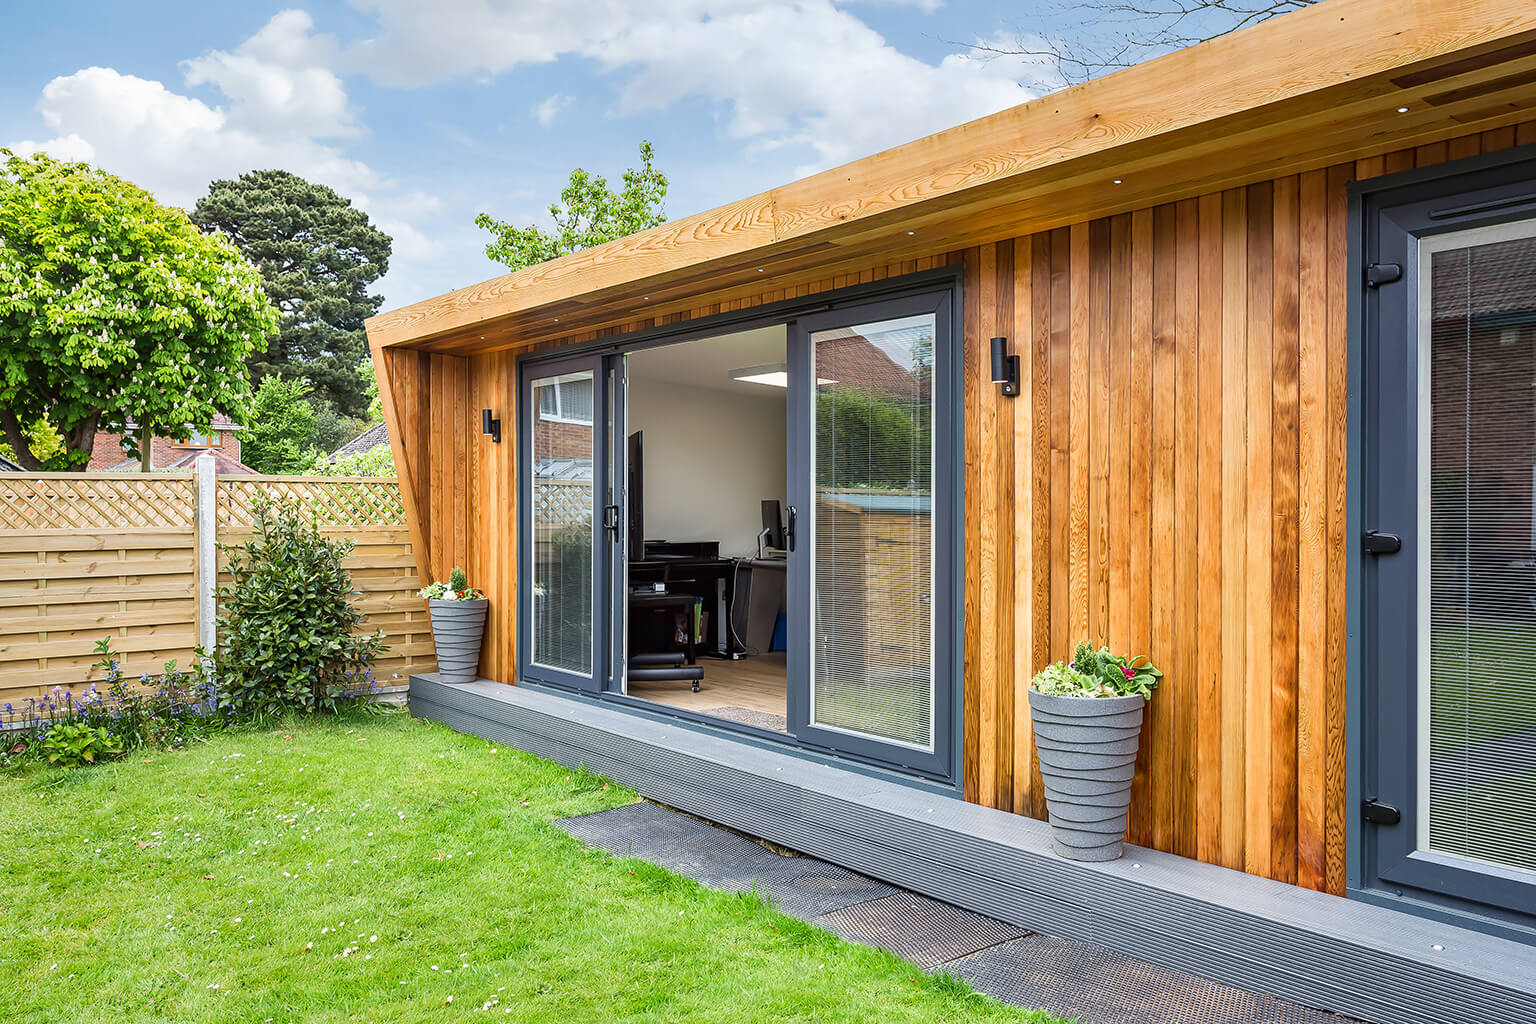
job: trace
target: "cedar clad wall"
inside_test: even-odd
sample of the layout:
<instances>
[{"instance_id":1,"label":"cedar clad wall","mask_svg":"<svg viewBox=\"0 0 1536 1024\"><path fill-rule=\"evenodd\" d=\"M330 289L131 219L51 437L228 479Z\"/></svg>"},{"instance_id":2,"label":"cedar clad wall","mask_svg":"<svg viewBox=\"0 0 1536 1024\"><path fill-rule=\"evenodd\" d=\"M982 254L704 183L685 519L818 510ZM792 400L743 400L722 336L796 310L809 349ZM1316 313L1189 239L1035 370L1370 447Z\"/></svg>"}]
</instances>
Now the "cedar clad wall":
<instances>
[{"instance_id":1,"label":"cedar clad wall","mask_svg":"<svg viewBox=\"0 0 1536 1024\"><path fill-rule=\"evenodd\" d=\"M603 332L614 335L958 262L965 274L965 790L968 800L1043 817L1025 690L1034 669L1065 656L1080 637L1149 655L1167 674L1149 708L1133 797L1131 841L1308 887L1344 891L1347 424L1347 186L1349 181L1536 141L1536 124L1526 124L950 253L817 280L795 280L758 295L701 296L695 306ZM415 495L417 551L428 551L434 578L461 564L493 600L482 673L510 683L514 675L516 353L464 357L386 348L380 352L395 407L389 430L407 457L399 477ZM986 341L1004 334L1021 357L1022 395L1007 400L990 381ZM480 408L494 409L504 424L500 446L478 433Z\"/></svg>"}]
</instances>

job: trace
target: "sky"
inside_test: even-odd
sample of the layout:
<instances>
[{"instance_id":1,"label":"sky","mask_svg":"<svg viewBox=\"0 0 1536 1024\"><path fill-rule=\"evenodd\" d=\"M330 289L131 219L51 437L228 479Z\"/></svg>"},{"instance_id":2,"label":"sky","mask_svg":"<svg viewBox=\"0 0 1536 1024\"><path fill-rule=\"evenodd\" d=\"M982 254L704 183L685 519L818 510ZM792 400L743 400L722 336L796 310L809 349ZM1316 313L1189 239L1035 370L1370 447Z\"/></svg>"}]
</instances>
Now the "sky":
<instances>
[{"instance_id":1,"label":"sky","mask_svg":"<svg viewBox=\"0 0 1536 1024\"><path fill-rule=\"evenodd\" d=\"M547 208L577 165L616 181L649 139L671 184L665 209L669 218L695 213L1030 99L1050 85L1051 73L1035 58L981 58L972 45L1056 32L1061 8L1042 2L911 0L370 0L302 4L168 0L53 0L10 11L0 67L0 146L87 161L145 187L165 204L190 209L212 180L278 167L325 184L349 198L394 239L390 271L377 285L389 309L483 280L503 270L482 253L488 235L472 223L479 212L519 223L548 223Z\"/></svg>"}]
</instances>

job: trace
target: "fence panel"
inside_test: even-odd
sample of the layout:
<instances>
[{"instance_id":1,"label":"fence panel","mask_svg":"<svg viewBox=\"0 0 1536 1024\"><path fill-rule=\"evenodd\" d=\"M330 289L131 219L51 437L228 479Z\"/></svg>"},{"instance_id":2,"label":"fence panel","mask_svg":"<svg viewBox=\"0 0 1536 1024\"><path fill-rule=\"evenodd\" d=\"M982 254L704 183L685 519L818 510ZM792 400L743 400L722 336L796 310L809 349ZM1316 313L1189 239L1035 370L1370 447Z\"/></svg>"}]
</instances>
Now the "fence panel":
<instances>
[{"instance_id":1,"label":"fence panel","mask_svg":"<svg viewBox=\"0 0 1536 1024\"><path fill-rule=\"evenodd\" d=\"M356 546L345 562L355 581L366 630L383 629L388 648L373 670L381 688L403 687L409 674L436 668L429 620L422 600L398 486L394 479L230 476L216 478L212 515L197 515L197 474L46 474L0 473L0 703L15 703L58 686L78 691L101 677L93 650L97 641L110 634L128 675L157 671L171 658L184 666L191 662L198 641L199 543L240 543L250 535L256 494L292 497L329 535L350 538ZM199 520L214 524L211 536L200 537Z\"/></svg>"}]
</instances>

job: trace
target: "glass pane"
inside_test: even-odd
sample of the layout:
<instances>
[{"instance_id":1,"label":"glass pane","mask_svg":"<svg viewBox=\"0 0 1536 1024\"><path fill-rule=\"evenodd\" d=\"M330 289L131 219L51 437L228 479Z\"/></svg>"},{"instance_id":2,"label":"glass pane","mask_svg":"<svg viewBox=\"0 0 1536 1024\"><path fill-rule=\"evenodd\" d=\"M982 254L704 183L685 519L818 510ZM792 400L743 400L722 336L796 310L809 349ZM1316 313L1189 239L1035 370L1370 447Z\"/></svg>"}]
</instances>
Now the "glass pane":
<instances>
[{"instance_id":1,"label":"glass pane","mask_svg":"<svg viewBox=\"0 0 1536 1024\"><path fill-rule=\"evenodd\" d=\"M594 434L590 419L592 373L585 371L556 377L538 378L532 384L536 409L550 409L552 392L568 383L585 385L589 412L587 424L537 416L533 422L532 538L531 567L533 611L530 662L590 676L593 665L593 498Z\"/></svg>"},{"instance_id":2,"label":"glass pane","mask_svg":"<svg viewBox=\"0 0 1536 1024\"><path fill-rule=\"evenodd\" d=\"M813 333L811 341L816 387L814 453L814 598L812 620L812 722L932 750L934 693L931 645L933 632L932 383L935 317L926 315Z\"/></svg>"},{"instance_id":3,"label":"glass pane","mask_svg":"<svg viewBox=\"0 0 1536 1024\"><path fill-rule=\"evenodd\" d=\"M1421 774L1429 783L1420 797L1420 848L1536 872L1536 706L1529 677L1536 665L1536 370L1536 238L1536 224L1526 224L1523 238L1507 227L1477 233L1480 243L1451 248L1444 242L1429 257L1429 301L1421 314L1427 322L1430 420L1427 467L1421 471L1421 488L1428 496L1427 559L1421 560L1428 615L1427 680L1421 680L1421 716L1429 720L1420 741Z\"/></svg>"}]
</instances>

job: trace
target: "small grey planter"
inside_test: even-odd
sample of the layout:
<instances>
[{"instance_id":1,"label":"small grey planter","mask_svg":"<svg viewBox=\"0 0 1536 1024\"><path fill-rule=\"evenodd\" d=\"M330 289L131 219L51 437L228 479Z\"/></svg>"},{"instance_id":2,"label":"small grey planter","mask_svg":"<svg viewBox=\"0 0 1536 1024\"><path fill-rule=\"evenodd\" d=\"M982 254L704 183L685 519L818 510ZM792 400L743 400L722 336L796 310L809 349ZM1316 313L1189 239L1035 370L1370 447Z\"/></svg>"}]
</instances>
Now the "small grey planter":
<instances>
[{"instance_id":1,"label":"small grey planter","mask_svg":"<svg viewBox=\"0 0 1536 1024\"><path fill-rule=\"evenodd\" d=\"M1121 857L1133 776L1146 700L1140 696L1097 698L1044 695L1031 688L1028 694L1054 849L1058 855L1072 860L1100 862Z\"/></svg>"},{"instance_id":2,"label":"small grey planter","mask_svg":"<svg viewBox=\"0 0 1536 1024\"><path fill-rule=\"evenodd\" d=\"M478 674L478 664L488 607L488 599L482 598L468 601L453 601L432 599L428 601L432 630L440 679L447 683L463 683L475 681Z\"/></svg>"}]
</instances>

